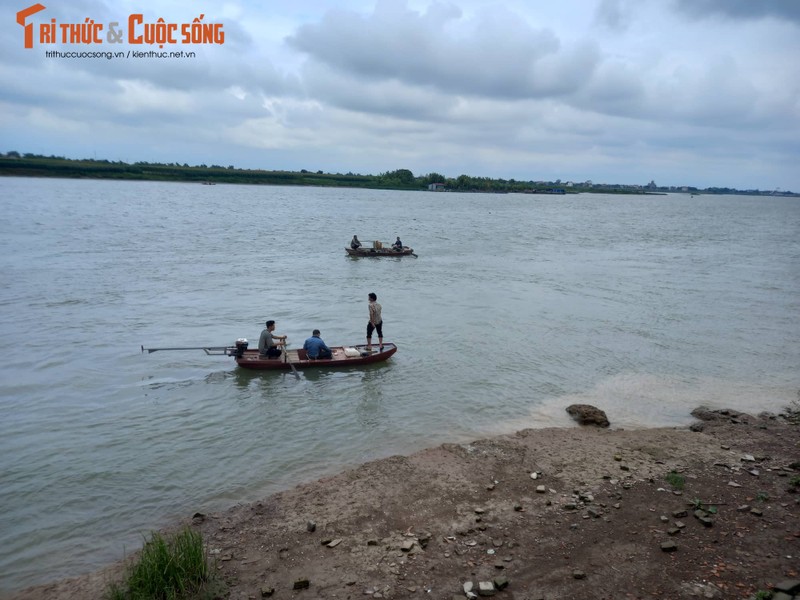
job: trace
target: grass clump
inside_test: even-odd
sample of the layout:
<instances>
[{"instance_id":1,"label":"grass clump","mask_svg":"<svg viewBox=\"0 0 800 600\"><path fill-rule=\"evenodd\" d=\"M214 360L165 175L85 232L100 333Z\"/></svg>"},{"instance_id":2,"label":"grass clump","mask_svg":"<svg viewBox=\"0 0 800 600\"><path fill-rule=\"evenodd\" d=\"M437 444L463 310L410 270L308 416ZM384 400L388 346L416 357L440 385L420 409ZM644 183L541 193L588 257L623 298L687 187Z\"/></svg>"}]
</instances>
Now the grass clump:
<instances>
[{"instance_id":1,"label":"grass clump","mask_svg":"<svg viewBox=\"0 0 800 600\"><path fill-rule=\"evenodd\" d=\"M686 478L674 471L670 471L665 477L666 481L676 490L682 490L685 484Z\"/></svg>"},{"instance_id":2,"label":"grass clump","mask_svg":"<svg viewBox=\"0 0 800 600\"><path fill-rule=\"evenodd\" d=\"M107 600L172 600L197 597L203 590L210 578L210 572L205 553L201 534L189 528L185 528L169 537L165 537L158 533L152 533L150 540L146 540L138 559L131 563L127 569L124 581L120 584L112 584L107 595Z\"/></svg>"}]
</instances>

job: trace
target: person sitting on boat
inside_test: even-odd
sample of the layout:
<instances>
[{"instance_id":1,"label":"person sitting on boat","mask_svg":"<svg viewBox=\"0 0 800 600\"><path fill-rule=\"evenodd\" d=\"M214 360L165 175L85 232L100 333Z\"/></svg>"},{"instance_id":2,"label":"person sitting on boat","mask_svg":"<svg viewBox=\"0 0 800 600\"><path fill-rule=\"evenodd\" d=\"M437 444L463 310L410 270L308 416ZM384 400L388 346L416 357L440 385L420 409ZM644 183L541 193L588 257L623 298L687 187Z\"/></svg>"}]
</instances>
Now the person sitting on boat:
<instances>
[{"instance_id":1,"label":"person sitting on boat","mask_svg":"<svg viewBox=\"0 0 800 600\"><path fill-rule=\"evenodd\" d=\"M282 352L280 346L285 346L286 335L274 335L275 324L275 320L269 320L265 322L266 327L261 333L259 341L259 352L260 356L270 358L276 358L280 356Z\"/></svg>"},{"instance_id":2,"label":"person sitting on boat","mask_svg":"<svg viewBox=\"0 0 800 600\"><path fill-rule=\"evenodd\" d=\"M402 251L403 249L403 245L399 237L399 235L396 239L396 241L392 244L392 248L396 251Z\"/></svg>"},{"instance_id":3,"label":"person sitting on boat","mask_svg":"<svg viewBox=\"0 0 800 600\"><path fill-rule=\"evenodd\" d=\"M307 357L312 360L321 359L328 359L332 358L332 352L320 337L320 331L316 329L312 331L312 336L305 340L303 348L306 352Z\"/></svg>"},{"instance_id":4,"label":"person sitting on boat","mask_svg":"<svg viewBox=\"0 0 800 600\"><path fill-rule=\"evenodd\" d=\"M362 245L360 241L358 240L357 235L354 235L351 241L350 246L351 248L355 250L359 249Z\"/></svg>"}]
</instances>

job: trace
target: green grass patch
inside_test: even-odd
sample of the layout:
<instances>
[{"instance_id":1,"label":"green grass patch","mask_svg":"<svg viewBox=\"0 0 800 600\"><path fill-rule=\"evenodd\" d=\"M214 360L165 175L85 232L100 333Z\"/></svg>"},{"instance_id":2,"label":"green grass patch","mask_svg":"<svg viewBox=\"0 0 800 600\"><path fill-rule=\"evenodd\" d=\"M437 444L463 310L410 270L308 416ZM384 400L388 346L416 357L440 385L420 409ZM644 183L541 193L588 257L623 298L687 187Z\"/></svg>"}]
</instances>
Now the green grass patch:
<instances>
[{"instance_id":1,"label":"green grass patch","mask_svg":"<svg viewBox=\"0 0 800 600\"><path fill-rule=\"evenodd\" d=\"M184 529L166 538L158 533L152 533L151 538L146 540L140 555L127 568L124 581L120 584L111 584L107 596L107 600L176 600L186 598L197 598L206 589L211 574L206 557L201 533L188 528Z\"/></svg>"},{"instance_id":2,"label":"green grass patch","mask_svg":"<svg viewBox=\"0 0 800 600\"><path fill-rule=\"evenodd\" d=\"M686 478L674 471L672 471L666 475L665 479L674 489L678 490L682 490L685 485Z\"/></svg>"}]
</instances>

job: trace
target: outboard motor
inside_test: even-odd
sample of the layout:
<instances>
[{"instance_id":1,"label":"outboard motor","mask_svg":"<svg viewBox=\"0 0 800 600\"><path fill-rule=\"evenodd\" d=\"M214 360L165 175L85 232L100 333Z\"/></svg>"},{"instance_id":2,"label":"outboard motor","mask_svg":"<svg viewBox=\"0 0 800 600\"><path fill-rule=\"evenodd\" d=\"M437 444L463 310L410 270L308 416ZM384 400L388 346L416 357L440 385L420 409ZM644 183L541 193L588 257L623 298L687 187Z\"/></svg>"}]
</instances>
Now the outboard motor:
<instances>
[{"instance_id":1,"label":"outboard motor","mask_svg":"<svg viewBox=\"0 0 800 600\"><path fill-rule=\"evenodd\" d=\"M247 339L243 338L236 339L235 346L236 349L235 354L235 358L242 358L244 353L247 349L249 344Z\"/></svg>"}]
</instances>

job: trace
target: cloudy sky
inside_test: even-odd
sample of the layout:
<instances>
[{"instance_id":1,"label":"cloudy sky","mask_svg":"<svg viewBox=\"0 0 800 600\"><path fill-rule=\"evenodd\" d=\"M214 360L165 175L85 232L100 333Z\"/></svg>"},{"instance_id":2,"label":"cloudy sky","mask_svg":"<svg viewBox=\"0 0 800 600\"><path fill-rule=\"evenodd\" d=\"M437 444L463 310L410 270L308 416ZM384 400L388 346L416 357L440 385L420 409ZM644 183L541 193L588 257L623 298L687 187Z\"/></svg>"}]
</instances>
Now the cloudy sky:
<instances>
[{"instance_id":1,"label":"cloudy sky","mask_svg":"<svg viewBox=\"0 0 800 600\"><path fill-rule=\"evenodd\" d=\"M374 174L406 167L418 175L436 172L452 178L462 174L500 178L670 185L717 186L800 191L800 0L336 0L232 0L39 0L47 8L26 19L34 28L34 48L24 49L24 28L16 22L16 15L36 0L1 0L0 51L0 152L15 151L76 158L228 165L239 167ZM128 15L141 13L145 23L190 23L202 14L204 24L222 24L223 44L181 44L152 45L128 42ZM38 33L53 18L57 24L81 24L88 18L104 25L101 44L40 43ZM117 58L47 57L47 52L122 52ZM189 58L132 57L127 51L194 52ZM127 38L113 45L105 37L110 22L118 21Z\"/></svg>"}]
</instances>

